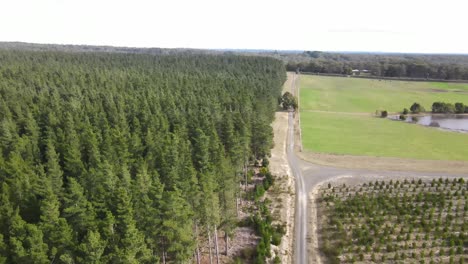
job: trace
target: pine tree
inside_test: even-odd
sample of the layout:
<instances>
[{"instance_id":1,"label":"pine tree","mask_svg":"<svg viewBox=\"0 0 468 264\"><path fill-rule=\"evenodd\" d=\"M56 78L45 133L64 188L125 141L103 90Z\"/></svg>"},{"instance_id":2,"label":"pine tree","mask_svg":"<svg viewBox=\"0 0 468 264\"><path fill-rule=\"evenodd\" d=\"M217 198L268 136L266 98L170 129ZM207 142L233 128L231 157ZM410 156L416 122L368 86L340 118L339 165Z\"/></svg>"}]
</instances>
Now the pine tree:
<instances>
[{"instance_id":1,"label":"pine tree","mask_svg":"<svg viewBox=\"0 0 468 264\"><path fill-rule=\"evenodd\" d=\"M14 123L10 120L5 118L0 121L0 148L2 151L4 157L8 157L9 153L14 149L14 142L16 141L17 135L15 131Z\"/></svg>"},{"instance_id":2,"label":"pine tree","mask_svg":"<svg viewBox=\"0 0 468 264\"><path fill-rule=\"evenodd\" d=\"M102 258L106 245L106 241L102 240L99 232L95 231L88 231L88 232L83 241L79 246L80 254L79 262L84 263L94 264L98 264L103 263Z\"/></svg>"},{"instance_id":3,"label":"pine tree","mask_svg":"<svg viewBox=\"0 0 468 264\"><path fill-rule=\"evenodd\" d=\"M77 238L80 240L87 234L88 230L95 230L95 212L91 204L84 195L84 191L80 184L73 178L69 178L68 186L66 188L66 192L64 197L63 210L63 216L67 219L68 223L72 226L75 232Z\"/></svg>"},{"instance_id":4,"label":"pine tree","mask_svg":"<svg viewBox=\"0 0 468 264\"><path fill-rule=\"evenodd\" d=\"M10 223L13 213L13 207L11 203L10 202L10 189L7 183L3 182L1 186L0 193L0 234L8 234Z\"/></svg>"},{"instance_id":5,"label":"pine tree","mask_svg":"<svg viewBox=\"0 0 468 264\"><path fill-rule=\"evenodd\" d=\"M61 197L63 193L63 172L60 166L58 154L56 153L55 148L51 139L48 139L47 142L46 157L47 161L46 165L47 173L48 178L50 179L52 190L57 197Z\"/></svg>"},{"instance_id":6,"label":"pine tree","mask_svg":"<svg viewBox=\"0 0 468 264\"><path fill-rule=\"evenodd\" d=\"M101 158L98 141L95 133L93 130L91 125L87 119L85 125L85 132L84 132L81 140L83 143L83 155L82 160L83 160L87 170L92 169L90 168L97 169L100 167L101 162Z\"/></svg>"},{"instance_id":7,"label":"pine tree","mask_svg":"<svg viewBox=\"0 0 468 264\"><path fill-rule=\"evenodd\" d=\"M35 173L31 167L24 160L20 154L16 152L10 153L10 159L6 162L5 171L8 176L6 180L10 188L10 201L13 207L18 206L25 221L30 222L37 222L39 217L39 208L35 194L34 189L39 181L39 177Z\"/></svg>"},{"instance_id":8,"label":"pine tree","mask_svg":"<svg viewBox=\"0 0 468 264\"><path fill-rule=\"evenodd\" d=\"M60 217L59 206L60 205L58 199L49 187L49 190L40 204L41 212L39 227L42 231L44 235L44 242L49 246L49 258L53 261L56 257L65 253L66 251L71 249L75 242L73 238L73 233L71 229L68 225L66 219Z\"/></svg>"},{"instance_id":9,"label":"pine tree","mask_svg":"<svg viewBox=\"0 0 468 264\"><path fill-rule=\"evenodd\" d=\"M140 168L133 183L133 206L135 209L135 217L136 225L139 226L144 234L150 248L154 253L157 249L158 235L155 228L160 225L160 221L159 217L160 213L160 204L162 196L163 188L159 180L159 177L155 171L152 176L148 173L146 164L140 164Z\"/></svg>"},{"instance_id":10,"label":"pine tree","mask_svg":"<svg viewBox=\"0 0 468 264\"><path fill-rule=\"evenodd\" d=\"M165 191L162 198L161 217L162 221L159 234L160 240L160 252L167 255L171 260L177 263L181 263L187 260L192 256L194 248L194 241L192 223L190 220L193 214L190 210L190 208L186 201L182 198L179 190L176 189L172 191Z\"/></svg>"},{"instance_id":11,"label":"pine tree","mask_svg":"<svg viewBox=\"0 0 468 264\"><path fill-rule=\"evenodd\" d=\"M0 232L0 264L6 264L7 262L7 250L8 248L4 240L4 238L2 234Z\"/></svg>"},{"instance_id":12,"label":"pine tree","mask_svg":"<svg viewBox=\"0 0 468 264\"><path fill-rule=\"evenodd\" d=\"M10 257L12 263L31 263L45 264L50 262L47 257L48 246L43 241L43 233L35 225L29 224L24 221L19 214L17 209L12 216L9 234L9 239Z\"/></svg>"},{"instance_id":13,"label":"pine tree","mask_svg":"<svg viewBox=\"0 0 468 264\"><path fill-rule=\"evenodd\" d=\"M24 117L19 120L20 126L20 130L22 133L21 140L25 142L22 153L24 158L27 162L32 163L40 161L39 138L39 127L35 119L30 111L26 110Z\"/></svg>"},{"instance_id":14,"label":"pine tree","mask_svg":"<svg viewBox=\"0 0 468 264\"><path fill-rule=\"evenodd\" d=\"M151 253L145 243L143 234L137 229L135 220L134 219L132 205L128 194L124 187L120 187L117 191L116 199L117 203L116 214L116 232L118 235L114 248L115 254L112 260L113 263L147 263L151 262Z\"/></svg>"},{"instance_id":15,"label":"pine tree","mask_svg":"<svg viewBox=\"0 0 468 264\"><path fill-rule=\"evenodd\" d=\"M84 173L85 169L82 161L80 140L78 135L75 129L73 118L70 113L66 112L65 121L64 120L65 127L62 133L62 136L64 141L61 147L64 166L64 170L66 177L73 177L77 179Z\"/></svg>"}]
</instances>

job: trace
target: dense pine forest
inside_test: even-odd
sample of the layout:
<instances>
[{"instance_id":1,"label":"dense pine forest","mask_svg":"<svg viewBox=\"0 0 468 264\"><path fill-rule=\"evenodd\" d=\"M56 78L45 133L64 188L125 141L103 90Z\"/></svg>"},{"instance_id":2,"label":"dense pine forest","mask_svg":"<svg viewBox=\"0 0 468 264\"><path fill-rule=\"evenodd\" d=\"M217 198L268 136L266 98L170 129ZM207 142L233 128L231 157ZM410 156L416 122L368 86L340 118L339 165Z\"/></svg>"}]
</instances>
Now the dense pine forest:
<instances>
[{"instance_id":1,"label":"dense pine forest","mask_svg":"<svg viewBox=\"0 0 468 264\"><path fill-rule=\"evenodd\" d=\"M31 51L0 50L0 263L184 263L192 260L200 244L220 232L230 235L235 227L237 199L241 196L239 185L248 164L268 156L272 143L272 123L283 83L286 77L283 63L278 60L253 56L172 54L168 55Z\"/></svg>"},{"instance_id":2,"label":"dense pine forest","mask_svg":"<svg viewBox=\"0 0 468 264\"><path fill-rule=\"evenodd\" d=\"M283 61L288 71L294 71L298 70L309 73L349 75L354 74L353 70L365 71L364 76L399 78L432 79L441 80L468 80L468 54L440 54L394 53L348 52L302 51L250 50L223 50L189 49L139 48L102 46L72 45L39 44L16 42L0 42L0 49L9 50L59 51L66 52L91 53L95 52L170 55L184 54L189 55L235 55L270 57Z\"/></svg>"}]
</instances>

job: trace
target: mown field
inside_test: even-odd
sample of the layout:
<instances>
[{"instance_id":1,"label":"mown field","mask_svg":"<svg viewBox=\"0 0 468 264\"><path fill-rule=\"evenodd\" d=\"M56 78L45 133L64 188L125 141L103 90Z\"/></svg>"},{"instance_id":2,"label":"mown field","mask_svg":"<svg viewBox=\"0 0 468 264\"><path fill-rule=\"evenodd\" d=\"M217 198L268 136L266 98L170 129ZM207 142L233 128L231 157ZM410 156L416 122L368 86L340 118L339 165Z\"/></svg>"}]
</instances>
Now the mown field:
<instances>
[{"instance_id":1,"label":"mown field","mask_svg":"<svg viewBox=\"0 0 468 264\"><path fill-rule=\"evenodd\" d=\"M404 107L409 108L413 102L418 102L429 110L433 102L438 101L449 102L453 103L458 102L464 102L468 105L468 84L451 83L419 82L380 80L320 76L302 75L300 79L301 94L301 106L302 110L314 110L344 112L360 112L373 113L378 109L394 112L401 111Z\"/></svg>"},{"instance_id":2,"label":"mown field","mask_svg":"<svg viewBox=\"0 0 468 264\"><path fill-rule=\"evenodd\" d=\"M446 131L373 117L372 115L377 109L397 112L405 108L409 108L412 103L419 102L428 110L434 101L454 102L463 102L468 103L468 84L436 83L396 81L390 81L333 77L311 76L301 76L300 83L300 98L302 141L305 150L324 153L411 158L418 159L445 160L468 160L468 135Z\"/></svg>"},{"instance_id":3,"label":"mown field","mask_svg":"<svg viewBox=\"0 0 468 264\"><path fill-rule=\"evenodd\" d=\"M321 217L319 227L323 235L321 248L328 259L330 263L466 263L468 251L467 192L467 185L464 179L440 179L428 181L410 179L406 180L375 181L353 186L329 184L321 189L318 206Z\"/></svg>"}]
</instances>

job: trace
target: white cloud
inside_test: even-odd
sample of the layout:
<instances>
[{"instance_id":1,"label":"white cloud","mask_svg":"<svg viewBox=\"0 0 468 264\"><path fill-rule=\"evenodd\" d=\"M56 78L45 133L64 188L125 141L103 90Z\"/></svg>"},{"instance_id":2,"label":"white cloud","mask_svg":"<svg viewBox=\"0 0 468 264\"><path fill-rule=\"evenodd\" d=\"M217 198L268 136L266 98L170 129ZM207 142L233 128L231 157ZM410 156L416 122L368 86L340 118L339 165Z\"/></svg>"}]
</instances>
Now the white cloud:
<instances>
[{"instance_id":1,"label":"white cloud","mask_svg":"<svg viewBox=\"0 0 468 264\"><path fill-rule=\"evenodd\" d=\"M86 0L77 1L67 0L5 0L0 2L0 41L20 41L46 43L60 43L152 47L232 48L275 49L338 50L419 52L461 52L468 53L468 37L465 33L464 13L468 6L464 1L449 0L439 1L396 0L392 1L364 0L319 0L266 1L250 0L226 1L216 0L195 0L156 1L134 0L130 1Z\"/></svg>"}]
</instances>

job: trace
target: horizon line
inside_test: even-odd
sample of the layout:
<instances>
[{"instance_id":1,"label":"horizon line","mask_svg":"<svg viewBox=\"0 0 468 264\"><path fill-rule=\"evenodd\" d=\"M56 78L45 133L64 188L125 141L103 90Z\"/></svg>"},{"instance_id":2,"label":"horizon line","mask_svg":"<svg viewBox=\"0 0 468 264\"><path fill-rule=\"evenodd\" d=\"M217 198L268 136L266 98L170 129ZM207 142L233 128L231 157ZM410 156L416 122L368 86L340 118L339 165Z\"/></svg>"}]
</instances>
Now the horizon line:
<instances>
[{"instance_id":1,"label":"horizon line","mask_svg":"<svg viewBox=\"0 0 468 264\"><path fill-rule=\"evenodd\" d=\"M377 51L355 50L328 50L306 49L283 49L261 48L205 48L183 47L170 47L144 46L123 46L119 45L97 44L87 44L45 43L21 41L0 41L0 44L15 44L32 45L45 46L49 45L54 46L73 46L96 47L123 48L121 49L147 49L188 50L218 51L227 51L258 52L296 53L313 52L333 53L344 54L380 54L384 55L386 54L429 55L456 55L467 56L468 53L460 52L423 52L401 51Z\"/></svg>"}]
</instances>

